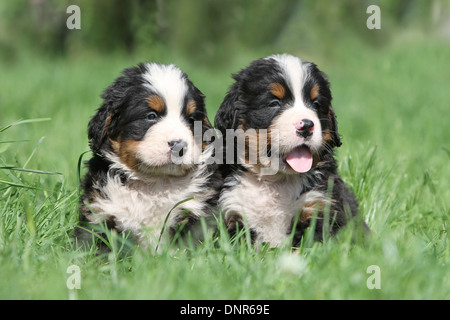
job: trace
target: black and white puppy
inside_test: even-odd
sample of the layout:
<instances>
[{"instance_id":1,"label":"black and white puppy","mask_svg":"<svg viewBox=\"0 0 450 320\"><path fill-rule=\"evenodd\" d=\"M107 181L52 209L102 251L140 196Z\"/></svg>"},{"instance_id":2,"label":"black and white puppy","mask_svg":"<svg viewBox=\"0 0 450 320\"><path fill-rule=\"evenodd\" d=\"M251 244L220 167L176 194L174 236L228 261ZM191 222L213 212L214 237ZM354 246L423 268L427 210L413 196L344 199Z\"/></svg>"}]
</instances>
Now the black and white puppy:
<instances>
[{"instance_id":1,"label":"black and white puppy","mask_svg":"<svg viewBox=\"0 0 450 320\"><path fill-rule=\"evenodd\" d=\"M133 238L145 247L155 248L159 242L159 238L164 232L163 241L179 233L186 235L200 218L209 216L217 201L219 188L221 181L216 177L215 165L206 165L206 160L212 155L212 146L202 142L202 133L212 127L208 119L203 95L180 69L173 65L164 65L156 63L143 63L135 67L125 69L120 76L102 93L103 103L89 123L88 135L93 156L87 163L88 170L82 185L84 192L81 198L82 224L98 224L103 223L119 232L130 232ZM91 234L78 228L76 235L79 241L92 238ZM194 197L183 203L171 210L178 202Z\"/></svg>"},{"instance_id":2,"label":"black and white puppy","mask_svg":"<svg viewBox=\"0 0 450 320\"><path fill-rule=\"evenodd\" d=\"M328 226L330 234L334 234L346 224L347 220L358 213L357 203L354 196L347 188L338 173L333 149L341 145L336 118L331 103L332 97L329 83L325 74L319 70L315 64L303 61L294 56L283 54L255 60L248 66L233 76L236 81L230 88L215 117L215 125L222 133L227 145L226 154L235 154L224 158L238 163L225 166L225 182L220 196L219 203L229 229L233 230L237 226L242 227L244 220L251 231L252 239L257 246L268 242L272 248L286 243L295 225L294 246L299 244L305 230L316 214L315 240L322 240L324 226ZM239 150L237 143L229 143L230 135L235 140L244 137L245 147ZM252 164L249 157L250 150L257 151L257 159ZM277 169L266 174L262 171L275 164ZM242 134L229 135L229 130L240 131Z\"/></svg>"}]
</instances>

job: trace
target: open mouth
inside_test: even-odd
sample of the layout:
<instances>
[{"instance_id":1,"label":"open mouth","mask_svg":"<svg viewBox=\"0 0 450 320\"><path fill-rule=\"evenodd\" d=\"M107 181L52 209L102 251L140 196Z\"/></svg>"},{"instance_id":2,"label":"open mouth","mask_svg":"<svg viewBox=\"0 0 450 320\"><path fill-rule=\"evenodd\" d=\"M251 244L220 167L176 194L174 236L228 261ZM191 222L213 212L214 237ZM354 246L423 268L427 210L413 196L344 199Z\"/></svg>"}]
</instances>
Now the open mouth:
<instances>
[{"instance_id":1,"label":"open mouth","mask_svg":"<svg viewBox=\"0 0 450 320\"><path fill-rule=\"evenodd\" d=\"M313 161L313 157L310 148L306 145L300 145L288 153L285 159L286 163L295 171L300 173L304 173L309 171L312 167Z\"/></svg>"}]
</instances>

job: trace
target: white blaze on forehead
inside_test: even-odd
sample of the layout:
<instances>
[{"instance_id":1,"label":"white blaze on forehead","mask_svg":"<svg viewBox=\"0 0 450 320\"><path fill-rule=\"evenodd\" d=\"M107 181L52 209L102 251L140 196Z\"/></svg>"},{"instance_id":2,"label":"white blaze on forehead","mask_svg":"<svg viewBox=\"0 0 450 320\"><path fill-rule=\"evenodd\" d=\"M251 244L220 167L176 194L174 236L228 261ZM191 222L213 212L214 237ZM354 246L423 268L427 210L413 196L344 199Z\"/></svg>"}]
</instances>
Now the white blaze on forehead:
<instances>
[{"instance_id":1,"label":"white blaze on forehead","mask_svg":"<svg viewBox=\"0 0 450 320\"><path fill-rule=\"evenodd\" d=\"M280 144L279 145L281 153L287 153L286 161L296 172L306 172L311 168L312 162L311 154L308 154L310 149L317 152L322 145L321 124L316 112L312 109L306 106L302 94L304 85L308 78L309 74L308 70L309 64L303 63L299 58L286 54L269 56L278 63L287 85L291 91L294 98L293 106L287 109L277 116L270 128L278 131ZM298 136L295 126L299 124L304 119L310 119L314 124L314 129L313 134L307 140ZM299 147L303 142L308 146L308 150Z\"/></svg>"},{"instance_id":2,"label":"white blaze on forehead","mask_svg":"<svg viewBox=\"0 0 450 320\"><path fill-rule=\"evenodd\" d=\"M169 143L175 141L184 141L186 145L183 156L175 157L177 164L192 165L197 159L201 153L201 145L195 143L192 131L182 116L182 111L188 91L188 84L185 76L182 71L173 65L163 65L155 63L150 63L146 64L147 71L142 75L146 82L144 85L150 89L153 93L161 97L164 101L166 110L166 114L150 127L145 136L140 142L137 150L138 158L148 167L153 167L160 168L161 172L174 174L178 172L183 172L184 169L174 165L171 150Z\"/></svg>"},{"instance_id":3,"label":"white blaze on forehead","mask_svg":"<svg viewBox=\"0 0 450 320\"><path fill-rule=\"evenodd\" d=\"M296 103L297 104L302 101L302 90L304 82L305 82L307 73L302 64L302 62L299 58L286 54L280 55L274 55L268 58L276 59L283 72L288 85L293 93Z\"/></svg>"},{"instance_id":4,"label":"white blaze on forehead","mask_svg":"<svg viewBox=\"0 0 450 320\"><path fill-rule=\"evenodd\" d=\"M179 116L181 111L188 88L185 78L181 70L174 65L163 65L155 63L146 63L147 72L143 74L143 78L148 82L145 85L164 99L166 105L167 113L170 114L176 112Z\"/></svg>"},{"instance_id":5,"label":"white blaze on forehead","mask_svg":"<svg viewBox=\"0 0 450 320\"><path fill-rule=\"evenodd\" d=\"M308 68L309 64L308 63L304 63L298 58L291 55L285 54L280 55L276 55L269 57L277 61L282 70L286 82L294 97L294 102L292 106L294 110L301 114L308 119L313 120L315 127L319 124L316 113L311 109L306 106L303 100L303 87L309 76Z\"/></svg>"}]
</instances>

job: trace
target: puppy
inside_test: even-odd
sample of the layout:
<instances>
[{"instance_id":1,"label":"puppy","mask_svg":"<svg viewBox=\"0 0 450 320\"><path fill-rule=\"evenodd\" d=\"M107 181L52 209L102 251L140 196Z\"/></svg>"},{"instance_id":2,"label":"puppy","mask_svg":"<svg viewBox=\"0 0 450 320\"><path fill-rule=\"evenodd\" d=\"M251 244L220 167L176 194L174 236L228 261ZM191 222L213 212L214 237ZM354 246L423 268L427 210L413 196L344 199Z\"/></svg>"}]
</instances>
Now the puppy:
<instances>
[{"instance_id":1,"label":"puppy","mask_svg":"<svg viewBox=\"0 0 450 320\"><path fill-rule=\"evenodd\" d=\"M82 227L75 232L78 241L92 240L92 232L88 231L89 225L102 224L120 233L129 232L138 243L147 248L157 248L161 242L172 241L175 235L183 237L194 228L199 218L209 216L217 201L220 181L216 176L215 165L206 165L206 161L212 154L212 146L202 142L202 134L212 127L208 119L203 95L180 69L173 65L164 65L156 63L143 63L135 67L125 69L120 76L102 93L103 103L89 123L88 135L93 156L87 163L88 171L82 184L83 193L81 199Z\"/></svg>"},{"instance_id":2,"label":"puppy","mask_svg":"<svg viewBox=\"0 0 450 320\"><path fill-rule=\"evenodd\" d=\"M338 131L336 117L331 104L332 97L329 83L325 74L319 70L315 64L303 61L293 56L284 54L272 56L254 61L234 76L235 82L230 88L215 117L215 127L221 131L226 144L225 152L228 165L224 167L225 181L220 195L219 204L230 232L246 224L250 229L252 239L257 246L268 242L270 247L283 246L292 234L293 246L298 246L305 231L314 219L315 226L314 239L321 241L325 231L333 235L346 224L347 220L358 213L358 207L354 196L347 188L338 173L333 149L342 145Z\"/></svg>"}]
</instances>

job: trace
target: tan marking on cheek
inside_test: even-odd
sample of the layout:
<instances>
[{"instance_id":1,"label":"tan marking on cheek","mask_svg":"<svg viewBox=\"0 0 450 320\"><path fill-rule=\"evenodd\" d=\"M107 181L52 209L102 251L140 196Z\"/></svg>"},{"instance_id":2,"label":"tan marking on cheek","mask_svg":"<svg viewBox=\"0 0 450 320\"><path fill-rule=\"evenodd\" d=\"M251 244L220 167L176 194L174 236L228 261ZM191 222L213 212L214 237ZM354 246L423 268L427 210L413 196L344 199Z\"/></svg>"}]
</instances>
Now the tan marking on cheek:
<instances>
[{"instance_id":1,"label":"tan marking on cheek","mask_svg":"<svg viewBox=\"0 0 450 320\"><path fill-rule=\"evenodd\" d=\"M331 108L331 107L330 105L328 112L328 116L331 124L333 124L335 121L335 117L334 113Z\"/></svg>"},{"instance_id":2,"label":"tan marking on cheek","mask_svg":"<svg viewBox=\"0 0 450 320\"><path fill-rule=\"evenodd\" d=\"M194 100L190 100L187 104L186 108L186 112L187 116L189 116L193 114L195 112L196 108L196 104Z\"/></svg>"},{"instance_id":3,"label":"tan marking on cheek","mask_svg":"<svg viewBox=\"0 0 450 320\"><path fill-rule=\"evenodd\" d=\"M251 137L254 139L250 139L252 138L248 136L245 136L245 160L244 160L246 164L249 164L251 159L253 163L251 163L252 164L254 164L255 152L257 156L258 152L258 139L259 135L257 130L256 134L256 137ZM256 164L258 163L258 159L256 159ZM256 146L256 150L255 151L255 146Z\"/></svg>"},{"instance_id":4,"label":"tan marking on cheek","mask_svg":"<svg viewBox=\"0 0 450 320\"><path fill-rule=\"evenodd\" d=\"M148 106L154 110L158 112L160 112L164 111L165 107L165 104L163 99L159 96L155 94L151 95L147 98L147 100Z\"/></svg>"},{"instance_id":5,"label":"tan marking on cheek","mask_svg":"<svg viewBox=\"0 0 450 320\"><path fill-rule=\"evenodd\" d=\"M137 154L137 150L139 143L138 141L133 140L129 140L123 143L122 142L121 155L122 160L125 163L132 169L136 168L138 163Z\"/></svg>"},{"instance_id":6,"label":"tan marking on cheek","mask_svg":"<svg viewBox=\"0 0 450 320\"><path fill-rule=\"evenodd\" d=\"M316 99L319 94L319 85L317 84L315 84L312 88L310 92L310 95L312 100Z\"/></svg>"},{"instance_id":7,"label":"tan marking on cheek","mask_svg":"<svg viewBox=\"0 0 450 320\"><path fill-rule=\"evenodd\" d=\"M265 165L269 165L268 160L267 152L271 149L271 135L269 131L266 132L264 131L249 129L251 130L245 131L244 129L245 134L244 139L244 163L251 166L258 167L262 167ZM239 135L238 139L243 139ZM237 152L242 151L241 149Z\"/></svg>"},{"instance_id":8,"label":"tan marking on cheek","mask_svg":"<svg viewBox=\"0 0 450 320\"><path fill-rule=\"evenodd\" d=\"M325 129L325 130L322 134L323 141L326 142L332 141L333 138L332 137L329 129Z\"/></svg>"},{"instance_id":9,"label":"tan marking on cheek","mask_svg":"<svg viewBox=\"0 0 450 320\"><path fill-rule=\"evenodd\" d=\"M120 146L120 142L115 140L110 139L111 145L114 152L115 153L118 155L119 155Z\"/></svg>"},{"instance_id":10,"label":"tan marking on cheek","mask_svg":"<svg viewBox=\"0 0 450 320\"><path fill-rule=\"evenodd\" d=\"M238 118L238 123L239 123L237 127L237 129L241 129L245 131L247 128L246 122L244 118Z\"/></svg>"},{"instance_id":11,"label":"tan marking on cheek","mask_svg":"<svg viewBox=\"0 0 450 320\"><path fill-rule=\"evenodd\" d=\"M111 140L111 144L114 152L118 155L122 162L128 166L131 170L137 170L137 166L139 162L137 158L137 149L140 141L132 140L128 140L121 142L119 137L119 140Z\"/></svg>"},{"instance_id":12,"label":"tan marking on cheek","mask_svg":"<svg viewBox=\"0 0 450 320\"><path fill-rule=\"evenodd\" d=\"M269 89L270 87L270 92L275 96L280 99L283 99L285 95L286 92L284 86L279 83L275 82L275 83L270 84Z\"/></svg>"}]
</instances>

